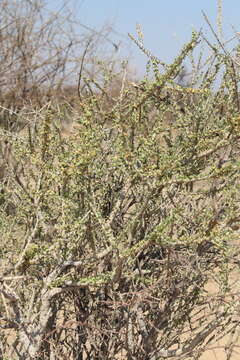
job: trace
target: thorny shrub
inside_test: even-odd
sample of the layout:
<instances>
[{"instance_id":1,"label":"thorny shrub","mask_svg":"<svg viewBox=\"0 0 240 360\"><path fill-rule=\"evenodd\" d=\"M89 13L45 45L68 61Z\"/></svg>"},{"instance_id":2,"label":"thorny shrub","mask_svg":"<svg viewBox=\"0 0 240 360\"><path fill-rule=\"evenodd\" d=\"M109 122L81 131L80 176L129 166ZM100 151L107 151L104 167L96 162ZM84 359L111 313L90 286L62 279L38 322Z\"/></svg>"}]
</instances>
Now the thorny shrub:
<instances>
[{"instance_id":1,"label":"thorny shrub","mask_svg":"<svg viewBox=\"0 0 240 360\"><path fill-rule=\"evenodd\" d=\"M139 39L135 41L147 54L155 73L154 81L146 76L142 82L125 86L124 68L120 90L107 107L107 81L115 74L104 73L105 84L88 79L88 96L80 96L73 107L51 101L33 113L23 114L27 125L19 132L1 131L1 142L7 141L4 166L2 170L0 221L1 233L1 355L16 359L120 359L155 360L163 358L198 358L208 345L231 332L232 338L225 350L229 357L234 350L234 340L239 328L238 323L239 292L235 278L239 264L239 251L236 241L239 237L239 100L238 87L239 77L232 57L216 46L207 70L198 77L198 90L178 86L174 83L184 60L194 50L202 36L193 32L192 38L172 64L160 71L161 62L146 51ZM70 130L65 134L60 122L70 118ZM214 282L215 292L210 294L205 289ZM215 79L220 72L222 81L217 85ZM21 109L16 116L21 119Z\"/></svg>"}]
</instances>

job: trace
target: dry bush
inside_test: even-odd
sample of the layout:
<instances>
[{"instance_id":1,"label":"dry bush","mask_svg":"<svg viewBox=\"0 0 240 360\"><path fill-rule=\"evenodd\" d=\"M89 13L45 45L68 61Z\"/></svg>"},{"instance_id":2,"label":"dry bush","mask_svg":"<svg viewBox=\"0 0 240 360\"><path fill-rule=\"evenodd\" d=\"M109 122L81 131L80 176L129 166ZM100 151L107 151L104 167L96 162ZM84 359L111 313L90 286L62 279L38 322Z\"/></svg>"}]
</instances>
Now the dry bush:
<instances>
[{"instance_id":1,"label":"dry bush","mask_svg":"<svg viewBox=\"0 0 240 360\"><path fill-rule=\"evenodd\" d=\"M192 52L200 40L200 35L193 33L192 38L172 64L159 71L160 61L147 53L155 71L155 80L146 77L140 84L125 84L125 67L115 78L122 79L116 95L109 99L108 86L100 79L83 79L88 97L79 93L81 102L72 106L52 101L32 113L20 110L16 115L18 121L23 117L31 125L18 133L2 132L2 140L11 145L11 161L3 162L6 169L2 188L0 225L2 234L1 261L1 356L13 359L119 359L155 360L163 358L184 359L198 359L211 343L231 332L232 338L225 350L228 359L236 348L234 341L239 329L239 289L235 280L239 265L239 249L236 241L239 237L239 141L238 74L233 71L233 58L216 48L215 60L202 75L198 95L193 90L181 88L173 84L187 55ZM72 130L64 137L59 120L68 116L71 120ZM212 91L219 70L223 75L217 91ZM210 294L205 290L211 281L216 283L216 293ZM102 79L115 77L103 67ZM174 121L166 121L166 114L172 114Z\"/></svg>"}]
</instances>

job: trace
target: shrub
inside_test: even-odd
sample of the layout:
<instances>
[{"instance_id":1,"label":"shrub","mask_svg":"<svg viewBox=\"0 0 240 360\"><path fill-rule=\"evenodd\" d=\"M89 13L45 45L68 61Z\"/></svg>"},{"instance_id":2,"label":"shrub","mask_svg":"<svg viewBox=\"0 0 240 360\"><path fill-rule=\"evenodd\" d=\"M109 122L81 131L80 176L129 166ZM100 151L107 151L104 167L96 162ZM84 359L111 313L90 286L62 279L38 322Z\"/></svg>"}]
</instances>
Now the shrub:
<instances>
[{"instance_id":1,"label":"shrub","mask_svg":"<svg viewBox=\"0 0 240 360\"><path fill-rule=\"evenodd\" d=\"M1 304L2 356L10 353L11 358L48 359L53 356L59 359L116 359L120 356L127 359L198 358L208 345L230 332L234 335L238 330L238 290L232 277L238 271L238 248L235 241L239 236L239 114L237 85L238 79L231 56L216 50L215 62L203 75L197 91L176 86L173 81L180 71L184 59L198 45L200 34L193 33L192 38L173 63L160 73L158 59L147 53L155 71L155 79L146 78L138 84L122 84L121 90L110 102L111 106L106 106L106 92L96 80L87 79L88 95L80 98L71 108L67 103L59 105L52 101L33 114L23 114L29 125L18 134L2 132L2 140L7 139L11 152L6 162L1 188L1 219L2 247ZM71 131L64 135L58 120L67 116L72 119ZM214 89L215 77L222 70L222 80L218 87ZM210 295L205 288L215 282L216 293ZM230 357L234 345L232 341L226 350ZM104 73L102 78L110 78L109 73ZM19 120L24 109L16 115Z\"/></svg>"}]
</instances>

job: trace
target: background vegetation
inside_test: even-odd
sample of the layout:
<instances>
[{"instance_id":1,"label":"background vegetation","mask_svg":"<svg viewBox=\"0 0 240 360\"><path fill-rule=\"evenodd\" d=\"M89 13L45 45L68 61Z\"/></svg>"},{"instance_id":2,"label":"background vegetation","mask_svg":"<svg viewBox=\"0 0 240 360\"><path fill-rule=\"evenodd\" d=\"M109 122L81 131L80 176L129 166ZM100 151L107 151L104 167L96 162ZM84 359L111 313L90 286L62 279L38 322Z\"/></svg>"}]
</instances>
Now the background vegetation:
<instances>
[{"instance_id":1,"label":"background vegetation","mask_svg":"<svg viewBox=\"0 0 240 360\"><path fill-rule=\"evenodd\" d=\"M20 4L4 1L0 6L5 23L1 25L1 115L0 119L1 161L0 173L1 179L0 214L1 239L0 256L0 293L1 359L120 359L155 360L164 358L198 359L205 350L230 333L224 348L227 360L236 352L239 333L239 291L237 282L239 267L239 143L240 119L238 55L239 45L230 53L213 30L216 41L213 45L199 33L195 32L171 65L164 64L145 49L140 28L132 39L149 59L145 79L136 83L131 82L127 62L117 63L111 58L96 62L95 50L101 38L96 35L76 37L70 15L47 17L42 2L25 0ZM186 57L192 59L192 78L188 88L176 84ZM210 56L204 61L194 62L193 50L204 41L210 49ZM152 68L154 79L149 75Z\"/></svg>"}]
</instances>

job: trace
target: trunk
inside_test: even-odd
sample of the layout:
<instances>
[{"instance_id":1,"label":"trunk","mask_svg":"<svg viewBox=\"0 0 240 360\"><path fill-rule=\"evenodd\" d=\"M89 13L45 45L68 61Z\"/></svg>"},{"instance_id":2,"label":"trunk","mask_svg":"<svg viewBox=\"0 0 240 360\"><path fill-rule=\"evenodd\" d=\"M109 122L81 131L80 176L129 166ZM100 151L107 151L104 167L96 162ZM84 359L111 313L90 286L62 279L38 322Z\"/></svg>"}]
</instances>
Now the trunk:
<instances>
[{"instance_id":1,"label":"trunk","mask_svg":"<svg viewBox=\"0 0 240 360\"><path fill-rule=\"evenodd\" d=\"M44 287L41 293L41 306L39 312L39 320L37 324L33 325L34 321L32 321L28 328L23 328L20 332L19 340L21 341L23 351L22 356L27 356L28 359L42 359L45 355L48 359L50 356L50 343L48 340L49 334L51 334L54 328L57 313L55 305L54 297L61 292L58 289L48 290Z\"/></svg>"}]
</instances>

